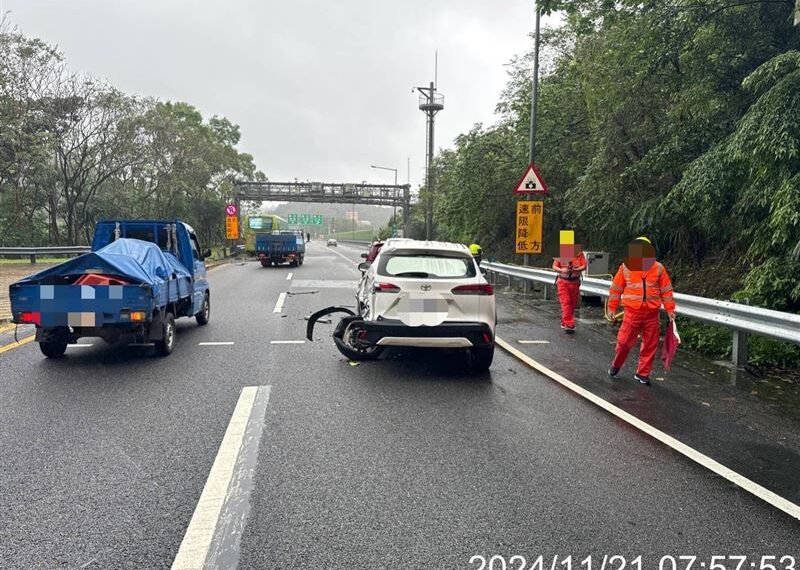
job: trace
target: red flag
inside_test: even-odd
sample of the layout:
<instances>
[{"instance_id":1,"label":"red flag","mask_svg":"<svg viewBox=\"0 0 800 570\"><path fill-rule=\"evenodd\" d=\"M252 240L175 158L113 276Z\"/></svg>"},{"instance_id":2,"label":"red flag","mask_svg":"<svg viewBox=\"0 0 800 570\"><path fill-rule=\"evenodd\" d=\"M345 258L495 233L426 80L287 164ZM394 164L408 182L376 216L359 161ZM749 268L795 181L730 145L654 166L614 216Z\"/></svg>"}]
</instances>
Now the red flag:
<instances>
[{"instance_id":1,"label":"red flag","mask_svg":"<svg viewBox=\"0 0 800 570\"><path fill-rule=\"evenodd\" d=\"M672 361L676 353L681 340L674 320L670 320L663 342L661 352L661 359L663 366L666 371L669 371L671 366Z\"/></svg>"}]
</instances>

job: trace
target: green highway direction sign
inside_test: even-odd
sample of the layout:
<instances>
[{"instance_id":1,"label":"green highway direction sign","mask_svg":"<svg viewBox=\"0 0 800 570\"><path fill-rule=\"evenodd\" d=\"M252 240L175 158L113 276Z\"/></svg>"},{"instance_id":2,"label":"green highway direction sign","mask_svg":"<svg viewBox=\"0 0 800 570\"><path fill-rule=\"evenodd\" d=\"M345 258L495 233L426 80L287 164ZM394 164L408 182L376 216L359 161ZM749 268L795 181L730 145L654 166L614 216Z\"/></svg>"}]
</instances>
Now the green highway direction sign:
<instances>
[{"instance_id":1,"label":"green highway direction sign","mask_svg":"<svg viewBox=\"0 0 800 570\"><path fill-rule=\"evenodd\" d=\"M288 214L287 218L287 222L291 225L314 225L321 226L323 223L323 215L297 214Z\"/></svg>"}]
</instances>

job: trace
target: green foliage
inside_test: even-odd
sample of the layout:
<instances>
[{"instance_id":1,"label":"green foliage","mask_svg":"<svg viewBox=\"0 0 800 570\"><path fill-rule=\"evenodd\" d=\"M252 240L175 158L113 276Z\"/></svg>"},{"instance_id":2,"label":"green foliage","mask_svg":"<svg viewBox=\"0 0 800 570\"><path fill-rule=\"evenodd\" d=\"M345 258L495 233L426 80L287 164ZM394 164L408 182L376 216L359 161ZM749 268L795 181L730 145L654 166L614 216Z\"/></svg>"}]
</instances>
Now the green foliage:
<instances>
[{"instance_id":1,"label":"green foliage","mask_svg":"<svg viewBox=\"0 0 800 570\"><path fill-rule=\"evenodd\" d=\"M255 171L252 156L236 151L240 129L221 116L205 120L192 105L131 97L103 83L69 72L59 52L41 41L0 26L0 224L0 245L48 245L87 243L99 218L181 218L194 226L204 244L224 242L224 205L231 197L234 178L263 178L263 174Z\"/></svg>"}]
</instances>

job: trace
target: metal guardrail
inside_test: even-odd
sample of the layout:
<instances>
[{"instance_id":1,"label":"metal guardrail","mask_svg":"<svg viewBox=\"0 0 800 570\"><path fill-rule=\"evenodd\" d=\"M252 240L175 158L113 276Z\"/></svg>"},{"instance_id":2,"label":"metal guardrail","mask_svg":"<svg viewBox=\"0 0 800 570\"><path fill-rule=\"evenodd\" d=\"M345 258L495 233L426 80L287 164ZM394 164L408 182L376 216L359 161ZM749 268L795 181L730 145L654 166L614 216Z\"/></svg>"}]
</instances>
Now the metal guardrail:
<instances>
[{"instance_id":1,"label":"metal guardrail","mask_svg":"<svg viewBox=\"0 0 800 570\"><path fill-rule=\"evenodd\" d=\"M800 344L800 314L788 313L726 301L678 293L674 293L677 315L732 329L733 341L731 361L738 367L747 363L747 335L752 334ZM548 285L554 285L555 271L489 262L482 262L481 266L491 272L515 278L542 283ZM581 293L607 297L611 281L589 277L582 280Z\"/></svg>"},{"instance_id":2,"label":"metal guardrail","mask_svg":"<svg viewBox=\"0 0 800 570\"><path fill-rule=\"evenodd\" d=\"M36 256L54 255L56 256L67 255L77 255L87 253L92 249L88 246L59 246L57 247L0 247L0 257L11 256L28 256L32 264L36 264Z\"/></svg>"}]
</instances>

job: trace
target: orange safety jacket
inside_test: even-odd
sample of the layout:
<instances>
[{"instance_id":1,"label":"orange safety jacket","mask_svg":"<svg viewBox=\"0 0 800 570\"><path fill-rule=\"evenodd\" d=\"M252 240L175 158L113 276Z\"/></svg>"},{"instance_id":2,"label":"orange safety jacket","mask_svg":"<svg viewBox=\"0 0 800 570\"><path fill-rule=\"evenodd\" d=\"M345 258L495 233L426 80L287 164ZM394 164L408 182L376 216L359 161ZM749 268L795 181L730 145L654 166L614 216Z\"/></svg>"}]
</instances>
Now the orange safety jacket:
<instances>
[{"instance_id":1,"label":"orange safety jacket","mask_svg":"<svg viewBox=\"0 0 800 570\"><path fill-rule=\"evenodd\" d=\"M666 311L674 311L676 306L673 296L673 287L666 269L661 263L657 262L647 271L630 271L624 263L619 268L612 282L609 292L608 311L613 314L621 301L624 308L651 310L659 310L663 304Z\"/></svg>"}]
</instances>

